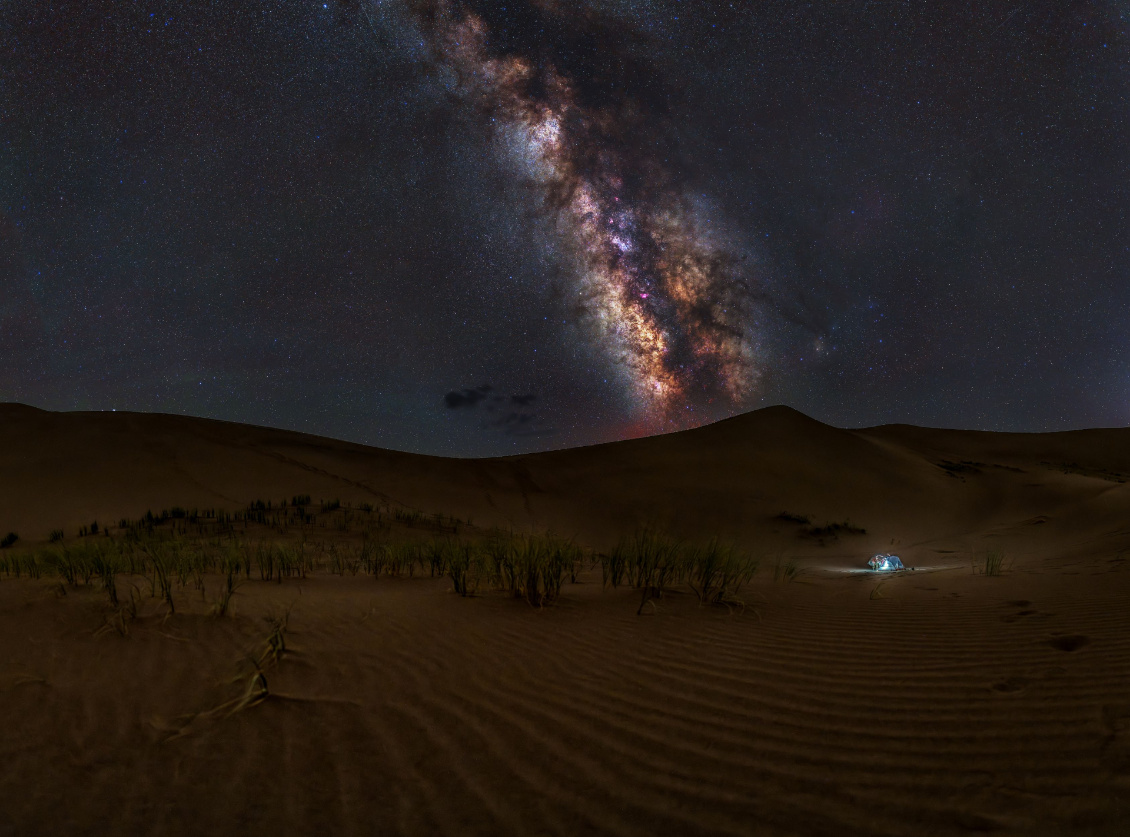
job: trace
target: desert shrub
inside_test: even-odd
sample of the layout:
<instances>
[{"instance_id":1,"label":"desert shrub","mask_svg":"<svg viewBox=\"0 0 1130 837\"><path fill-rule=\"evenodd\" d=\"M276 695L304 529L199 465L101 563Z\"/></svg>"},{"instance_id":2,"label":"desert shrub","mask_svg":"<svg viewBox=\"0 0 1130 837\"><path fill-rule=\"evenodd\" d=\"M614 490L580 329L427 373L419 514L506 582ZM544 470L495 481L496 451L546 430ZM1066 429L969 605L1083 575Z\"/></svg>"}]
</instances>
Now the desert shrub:
<instances>
[{"instance_id":1,"label":"desert shrub","mask_svg":"<svg viewBox=\"0 0 1130 837\"><path fill-rule=\"evenodd\" d=\"M599 556L602 572L602 586L616 588L623 582L626 572L626 565L627 553L619 543L611 552Z\"/></svg>"},{"instance_id":2,"label":"desert shrub","mask_svg":"<svg viewBox=\"0 0 1130 837\"><path fill-rule=\"evenodd\" d=\"M786 561L778 557L774 567L774 582L790 582L795 580L800 573L800 569L796 559L790 559Z\"/></svg>"},{"instance_id":3,"label":"desert shrub","mask_svg":"<svg viewBox=\"0 0 1130 837\"><path fill-rule=\"evenodd\" d=\"M575 566L584 558L580 548L571 540L551 535L521 535L497 533L482 549L484 571L496 588L539 608L549 605L558 598L567 575L576 574Z\"/></svg>"},{"instance_id":4,"label":"desert shrub","mask_svg":"<svg viewBox=\"0 0 1130 837\"><path fill-rule=\"evenodd\" d=\"M10 532L2 539L0 539L0 549L5 548L9 548L17 542L19 538L18 534L14 532Z\"/></svg>"},{"instance_id":5,"label":"desert shrub","mask_svg":"<svg viewBox=\"0 0 1130 837\"><path fill-rule=\"evenodd\" d=\"M226 616L230 608L232 598L239 584L239 575L243 565L241 556L233 550L224 560L222 564L222 570L225 575L221 587L220 593L212 608L213 615L220 617Z\"/></svg>"},{"instance_id":6,"label":"desert shrub","mask_svg":"<svg viewBox=\"0 0 1130 837\"><path fill-rule=\"evenodd\" d=\"M445 556L443 562L452 581L455 592L464 597L474 594L478 585L480 565L478 559L477 550L470 544L447 541L440 544L436 544L436 548L441 549Z\"/></svg>"},{"instance_id":7,"label":"desert shrub","mask_svg":"<svg viewBox=\"0 0 1130 837\"><path fill-rule=\"evenodd\" d=\"M379 543L366 537L363 541L359 557L362 570L366 573L376 577L380 575L384 567L386 558L386 549Z\"/></svg>"},{"instance_id":8,"label":"desert shrub","mask_svg":"<svg viewBox=\"0 0 1130 837\"><path fill-rule=\"evenodd\" d=\"M118 571L118 557L114 552L95 548L91 558L94 572L99 578L108 596L111 607L117 609L119 605L116 582L116 578Z\"/></svg>"},{"instance_id":9,"label":"desert shrub","mask_svg":"<svg viewBox=\"0 0 1130 837\"><path fill-rule=\"evenodd\" d=\"M559 596L566 573L572 567L578 551L572 542L550 535L529 537L517 539L511 547L515 557L516 593L532 606L543 607L555 601Z\"/></svg>"},{"instance_id":10,"label":"desert shrub","mask_svg":"<svg viewBox=\"0 0 1130 837\"><path fill-rule=\"evenodd\" d=\"M679 582L685 577L688 563L686 549L677 541L651 527L642 527L631 536L621 539L609 554L601 556L604 585L616 587L625 581L632 587L641 591L640 613L647 601L660 598L669 587Z\"/></svg>"},{"instance_id":11,"label":"desert shrub","mask_svg":"<svg viewBox=\"0 0 1130 837\"><path fill-rule=\"evenodd\" d=\"M42 573L50 570L40 558L33 554L24 554L14 553L0 559L0 570L13 577L20 578L25 575L34 579L38 579Z\"/></svg>"},{"instance_id":12,"label":"desert shrub","mask_svg":"<svg viewBox=\"0 0 1130 837\"><path fill-rule=\"evenodd\" d=\"M721 605L741 603L737 596L741 588L752 579L760 563L748 555L737 552L733 547L721 544L715 539L705 546L692 551L689 556L687 571L688 583L702 604Z\"/></svg>"},{"instance_id":13,"label":"desert shrub","mask_svg":"<svg viewBox=\"0 0 1130 837\"><path fill-rule=\"evenodd\" d=\"M1001 551L997 550L987 552L984 565L984 574L988 576L998 576L1002 574L1005 557L1005 554Z\"/></svg>"},{"instance_id":14,"label":"desert shrub","mask_svg":"<svg viewBox=\"0 0 1130 837\"><path fill-rule=\"evenodd\" d=\"M449 560L450 560L451 545L449 542L436 540L429 544L425 551L426 553L426 562L429 568L432 577L441 577L447 574Z\"/></svg>"},{"instance_id":15,"label":"desert shrub","mask_svg":"<svg viewBox=\"0 0 1130 837\"><path fill-rule=\"evenodd\" d=\"M399 543L388 545L385 566L385 573L392 576L399 576L406 575L413 578L417 566L423 567L422 549L419 545L410 543Z\"/></svg>"},{"instance_id":16,"label":"desert shrub","mask_svg":"<svg viewBox=\"0 0 1130 837\"><path fill-rule=\"evenodd\" d=\"M275 577L275 549L273 545L266 545L261 543L257 545L254 554L254 561L258 569L261 580L266 581L272 581Z\"/></svg>"},{"instance_id":17,"label":"desert shrub","mask_svg":"<svg viewBox=\"0 0 1130 837\"><path fill-rule=\"evenodd\" d=\"M172 595L172 585L168 563L159 550L154 550L150 555L150 564L152 568L153 576L152 592L159 595L168 608L169 615L175 614L175 608Z\"/></svg>"}]
</instances>

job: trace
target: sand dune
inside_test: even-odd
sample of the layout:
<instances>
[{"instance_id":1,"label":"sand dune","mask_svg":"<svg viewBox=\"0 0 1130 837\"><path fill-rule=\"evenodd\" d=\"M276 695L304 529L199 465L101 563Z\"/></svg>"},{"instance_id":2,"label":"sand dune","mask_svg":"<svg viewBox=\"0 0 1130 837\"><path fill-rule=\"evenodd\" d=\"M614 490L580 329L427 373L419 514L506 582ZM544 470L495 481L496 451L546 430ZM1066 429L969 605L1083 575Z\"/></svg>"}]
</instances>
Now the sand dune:
<instances>
[{"instance_id":1,"label":"sand dune","mask_svg":"<svg viewBox=\"0 0 1130 837\"><path fill-rule=\"evenodd\" d=\"M218 619L207 612L217 580L179 590L173 617L147 596L127 636L108 631L101 590L0 575L0 834L883 834L1124 834L1130 818L1130 494L1130 430L1024 435L886 427L846 432L778 407L681 434L576 450L484 461L446 460L380 451L300 434L168 416L50 413L6 405L0 409L0 529L19 531L28 550L51 529L178 505L242 507L254 499L307 494L457 514L481 522L565 530L600 548L648 519L688 537L730 535L764 557L742 608L705 608L685 590L673 591L637 616L638 592L602 589L599 569L585 574L553 606L539 610L498 595L454 597L448 579L315 575L302 581L248 582L238 589L234 614ZM286 652L266 670L268 699L230 715L208 711L237 696L274 616L289 608ZM895 550L916 570L887 577L858 572L867 554ZM990 548L1008 555L1005 574L994 578L971 571ZM779 555L800 562L797 581L775 580L769 566ZM847 519L867 533L805 534L805 529ZM810 517L809 526L776 518L781 511Z\"/></svg>"},{"instance_id":2,"label":"sand dune","mask_svg":"<svg viewBox=\"0 0 1130 837\"><path fill-rule=\"evenodd\" d=\"M988 536L1039 552L1052 530L1082 545L1130 532L1123 522L1130 498L1130 429L1110 429L1051 434L1001 434L891 426L852 431L828 427L786 407L770 408L683 433L550 453L483 460L455 460L386 451L297 433L177 416L118 413L50 413L18 405L0 405L0 528L37 541L56 528L68 530L97 519L110 522L171 506L240 508L257 499L278 499L300 494L454 514L480 523L555 529L603 544L637 522L654 520L686 535L707 531L746 541L772 540L771 517L782 511L809 516L816 525L847 520L868 530L868 536L851 540L850 549L861 554L894 544L904 550L947 539L970 550ZM792 548L794 532L785 527L783 543Z\"/></svg>"}]
</instances>

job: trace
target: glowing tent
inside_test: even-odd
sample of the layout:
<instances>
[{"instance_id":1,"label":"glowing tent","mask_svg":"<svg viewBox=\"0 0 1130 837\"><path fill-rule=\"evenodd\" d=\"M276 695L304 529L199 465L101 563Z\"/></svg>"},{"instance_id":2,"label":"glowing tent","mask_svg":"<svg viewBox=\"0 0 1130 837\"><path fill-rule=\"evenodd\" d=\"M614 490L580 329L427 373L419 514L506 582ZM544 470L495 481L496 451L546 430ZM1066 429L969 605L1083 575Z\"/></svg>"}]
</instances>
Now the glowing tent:
<instances>
[{"instance_id":1,"label":"glowing tent","mask_svg":"<svg viewBox=\"0 0 1130 837\"><path fill-rule=\"evenodd\" d=\"M902 570L906 568L898 556L887 554L879 554L872 557L868 562L869 567L873 570L882 572Z\"/></svg>"}]
</instances>

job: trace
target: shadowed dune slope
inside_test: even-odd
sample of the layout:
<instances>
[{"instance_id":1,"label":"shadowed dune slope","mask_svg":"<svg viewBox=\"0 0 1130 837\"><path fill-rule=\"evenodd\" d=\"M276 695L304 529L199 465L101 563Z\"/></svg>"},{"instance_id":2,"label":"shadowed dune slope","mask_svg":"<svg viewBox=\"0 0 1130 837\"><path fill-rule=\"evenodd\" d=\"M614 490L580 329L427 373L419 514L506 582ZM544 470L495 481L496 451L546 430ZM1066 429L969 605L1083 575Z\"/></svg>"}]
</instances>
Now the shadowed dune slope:
<instances>
[{"instance_id":1,"label":"shadowed dune slope","mask_svg":"<svg viewBox=\"0 0 1130 837\"><path fill-rule=\"evenodd\" d=\"M479 523L555 529L601 546L638 523L655 522L682 535L718 534L738 540L794 536L795 530L772 520L781 511L809 517L815 526L848 520L868 533L850 540L854 551L916 545L992 535L1026 542L1038 530L1041 543L1053 531L1075 543L1123 536L1130 503L1130 429L1106 429L1047 434L1006 434L891 426L852 431L829 427L786 407L768 408L687 432L576 449L499 459L457 460L394 452L287 431L170 415L118 413L52 413L20 405L0 405L0 529L18 531L25 540L43 539L52 528L72 529L96 519L112 522L173 506L238 509L257 499L279 499L301 494L451 514Z\"/></svg>"}]
</instances>

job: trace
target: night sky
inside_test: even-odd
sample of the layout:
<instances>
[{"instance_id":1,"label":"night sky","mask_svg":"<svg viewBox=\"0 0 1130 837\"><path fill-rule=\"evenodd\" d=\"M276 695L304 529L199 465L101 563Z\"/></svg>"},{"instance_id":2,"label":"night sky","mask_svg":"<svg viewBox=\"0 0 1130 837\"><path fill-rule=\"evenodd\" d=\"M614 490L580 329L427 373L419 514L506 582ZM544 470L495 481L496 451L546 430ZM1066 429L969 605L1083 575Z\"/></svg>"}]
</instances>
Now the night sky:
<instances>
[{"instance_id":1,"label":"night sky","mask_svg":"<svg viewBox=\"0 0 1130 837\"><path fill-rule=\"evenodd\" d=\"M273 425L411 451L470 457L558 448L689 427L779 402L841 427L901 422L948 427L1030 431L1130 424L1130 4L1122 2L716 2L712 0L345 0L334 2L12 0L0 6L0 398L47 408L162 411Z\"/></svg>"}]
</instances>

